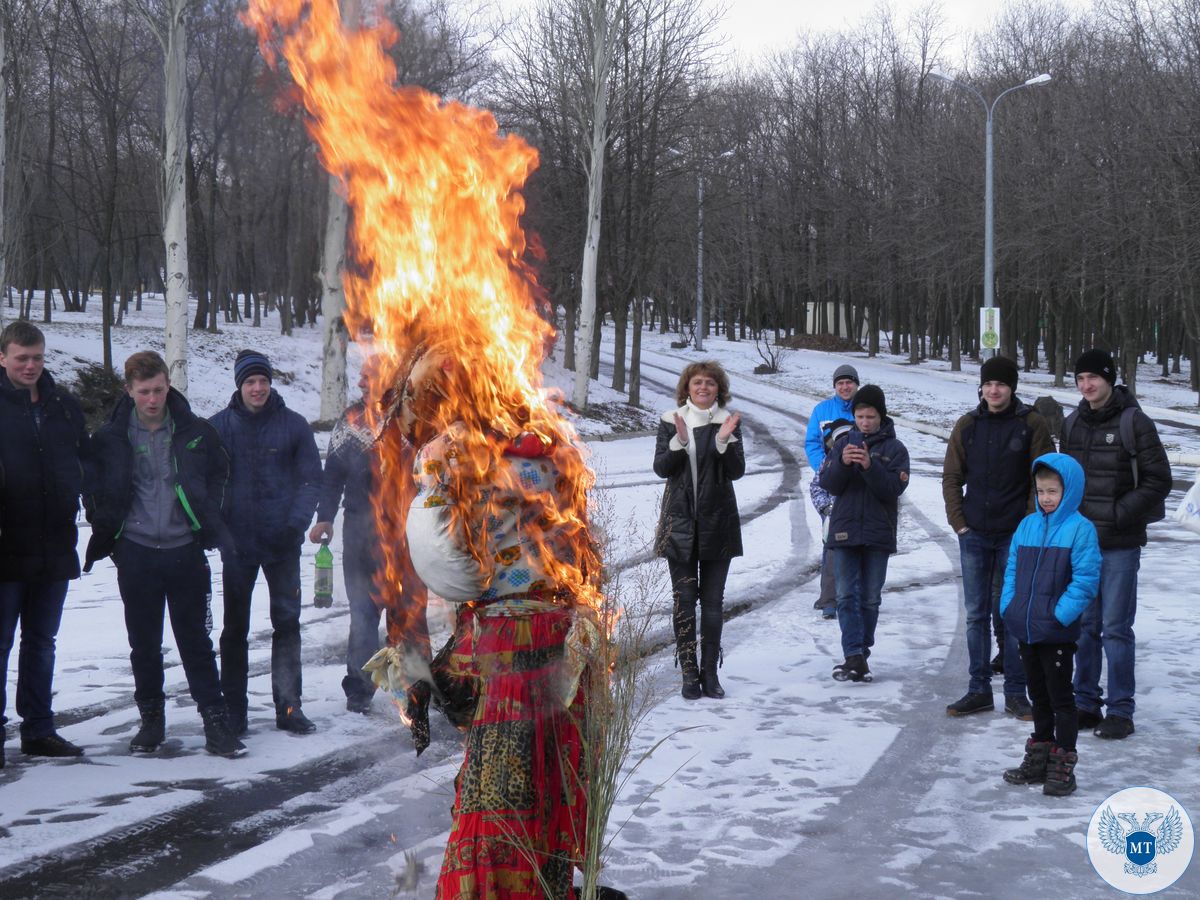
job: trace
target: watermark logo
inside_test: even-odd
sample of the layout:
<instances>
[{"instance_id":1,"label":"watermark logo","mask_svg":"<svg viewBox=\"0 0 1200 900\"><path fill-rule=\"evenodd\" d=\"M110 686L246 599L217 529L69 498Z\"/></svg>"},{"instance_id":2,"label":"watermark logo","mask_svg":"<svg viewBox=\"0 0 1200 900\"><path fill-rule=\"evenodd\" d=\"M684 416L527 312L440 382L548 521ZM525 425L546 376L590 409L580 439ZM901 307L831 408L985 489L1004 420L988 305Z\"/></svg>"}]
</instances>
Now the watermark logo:
<instances>
[{"instance_id":1,"label":"watermark logo","mask_svg":"<svg viewBox=\"0 0 1200 900\"><path fill-rule=\"evenodd\" d=\"M1171 796L1154 788L1137 787L1124 789L1108 797L1095 811L1088 827L1087 846L1089 857L1098 874L1111 886L1129 894L1149 894L1164 890L1181 877L1191 863L1194 847L1194 835L1191 821L1185 809Z\"/></svg>"}]
</instances>

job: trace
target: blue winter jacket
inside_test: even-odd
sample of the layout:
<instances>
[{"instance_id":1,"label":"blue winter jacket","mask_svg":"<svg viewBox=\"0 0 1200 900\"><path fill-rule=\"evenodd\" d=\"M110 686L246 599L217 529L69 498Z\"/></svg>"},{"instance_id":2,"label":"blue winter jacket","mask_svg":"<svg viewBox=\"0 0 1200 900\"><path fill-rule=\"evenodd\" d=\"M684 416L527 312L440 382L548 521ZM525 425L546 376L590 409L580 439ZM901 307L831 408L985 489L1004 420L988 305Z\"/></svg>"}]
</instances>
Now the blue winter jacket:
<instances>
[{"instance_id":1,"label":"blue winter jacket","mask_svg":"<svg viewBox=\"0 0 1200 900\"><path fill-rule=\"evenodd\" d=\"M310 425L302 416L286 407L282 398L273 390L265 408L255 415L246 409L239 392L234 393L228 406L210 419L228 451L231 461L227 521L240 553L257 561L277 561L299 554L304 530L308 527L317 506L322 477L320 457Z\"/></svg>"},{"instance_id":2,"label":"blue winter jacket","mask_svg":"<svg viewBox=\"0 0 1200 900\"><path fill-rule=\"evenodd\" d=\"M840 418L855 421L850 401L844 401L836 395L817 404L810 416L805 441L805 451L808 462L814 473L819 471L826 454L823 438L823 426Z\"/></svg>"},{"instance_id":3,"label":"blue winter jacket","mask_svg":"<svg viewBox=\"0 0 1200 900\"><path fill-rule=\"evenodd\" d=\"M1058 473L1063 482L1063 498L1056 510L1048 516L1039 510L1025 517L1016 530L1010 548L1000 607L1007 632L1026 644L1078 642L1080 634L1079 618L1097 594L1101 567L1101 557L1096 528L1078 510L1084 494L1085 472L1074 459L1062 453L1048 453L1037 458L1031 467L1046 466Z\"/></svg>"},{"instance_id":4,"label":"blue winter jacket","mask_svg":"<svg viewBox=\"0 0 1200 900\"><path fill-rule=\"evenodd\" d=\"M857 429L836 441L819 475L820 486L837 498L830 516L826 545L831 548L858 547L895 553L899 496L906 490L909 480L909 456L904 444L896 438L893 420L885 416L878 431L864 437ZM871 459L871 466L865 469L857 464L847 465L842 461L842 450L850 439L856 435L862 437Z\"/></svg>"}]
</instances>

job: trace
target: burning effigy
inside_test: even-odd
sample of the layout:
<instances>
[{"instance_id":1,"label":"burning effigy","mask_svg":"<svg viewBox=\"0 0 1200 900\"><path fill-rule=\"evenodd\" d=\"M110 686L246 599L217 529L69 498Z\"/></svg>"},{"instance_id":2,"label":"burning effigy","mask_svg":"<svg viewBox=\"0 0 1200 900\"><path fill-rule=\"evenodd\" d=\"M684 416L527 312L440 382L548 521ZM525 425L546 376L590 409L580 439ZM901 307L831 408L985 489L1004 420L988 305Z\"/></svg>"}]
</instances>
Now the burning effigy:
<instances>
[{"instance_id":1,"label":"burning effigy","mask_svg":"<svg viewBox=\"0 0 1200 900\"><path fill-rule=\"evenodd\" d=\"M584 840L586 805L581 727L586 681L580 677L598 628L600 561L588 527L588 492L594 481L571 425L542 386L540 367L554 332L542 309L536 277L525 261L522 185L537 163L536 152L516 136L501 136L491 114L441 99L419 88L398 86L386 48L399 37L386 21L358 30L343 29L336 0L252 0L244 20L257 32L263 54L273 66L285 66L299 93L323 166L341 181L350 210L345 322L350 335L369 335L375 356L369 409L379 473L375 510L386 562L376 587L389 614L389 647L373 662L377 678L419 710L423 691L458 694L460 724L470 714L465 760L457 781L453 825L438 887L438 897L557 897L567 895ZM453 640L433 664L399 651L413 625L400 598L402 584L416 575L441 597L459 605Z\"/></svg>"}]
</instances>

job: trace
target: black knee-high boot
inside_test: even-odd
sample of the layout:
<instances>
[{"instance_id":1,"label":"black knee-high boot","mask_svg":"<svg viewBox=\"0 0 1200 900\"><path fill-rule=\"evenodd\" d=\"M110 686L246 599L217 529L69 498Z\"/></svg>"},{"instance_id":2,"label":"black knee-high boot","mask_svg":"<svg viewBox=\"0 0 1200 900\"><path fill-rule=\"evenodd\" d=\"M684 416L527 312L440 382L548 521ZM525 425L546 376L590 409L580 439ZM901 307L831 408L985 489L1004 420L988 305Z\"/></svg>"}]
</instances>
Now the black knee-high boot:
<instances>
[{"instance_id":1,"label":"black knee-high boot","mask_svg":"<svg viewBox=\"0 0 1200 900\"><path fill-rule=\"evenodd\" d=\"M696 651L696 620L694 598L691 603L683 602L677 594L673 619L676 642L676 660L682 671L682 683L681 694L684 699L694 700L701 696L701 683Z\"/></svg>"},{"instance_id":2,"label":"black knee-high boot","mask_svg":"<svg viewBox=\"0 0 1200 900\"><path fill-rule=\"evenodd\" d=\"M701 669L700 680L703 693L707 698L722 699L726 694L719 681L717 672L721 661L721 637L723 625L720 604L714 609L705 609L702 605L701 638Z\"/></svg>"}]
</instances>

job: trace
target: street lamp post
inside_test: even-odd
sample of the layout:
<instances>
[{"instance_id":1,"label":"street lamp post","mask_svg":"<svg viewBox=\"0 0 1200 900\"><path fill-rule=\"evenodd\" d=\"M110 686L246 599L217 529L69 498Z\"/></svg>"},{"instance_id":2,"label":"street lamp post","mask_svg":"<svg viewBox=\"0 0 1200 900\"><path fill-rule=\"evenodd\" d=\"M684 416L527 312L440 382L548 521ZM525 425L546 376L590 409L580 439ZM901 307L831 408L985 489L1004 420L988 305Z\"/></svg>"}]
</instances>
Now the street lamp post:
<instances>
[{"instance_id":1,"label":"street lamp post","mask_svg":"<svg viewBox=\"0 0 1200 900\"><path fill-rule=\"evenodd\" d=\"M1002 91L989 103L981 92L973 86L957 81L937 71L930 71L930 76L969 91L979 99L984 109L986 120L985 143L985 220L984 275L984 308L994 308L994 194L993 181L994 163L993 140L993 116L996 105L1005 96L1015 91L1049 82L1052 76L1048 73L1043 73ZM995 352L981 348L982 355L989 357Z\"/></svg>"}]
</instances>

